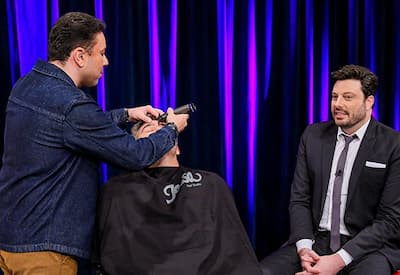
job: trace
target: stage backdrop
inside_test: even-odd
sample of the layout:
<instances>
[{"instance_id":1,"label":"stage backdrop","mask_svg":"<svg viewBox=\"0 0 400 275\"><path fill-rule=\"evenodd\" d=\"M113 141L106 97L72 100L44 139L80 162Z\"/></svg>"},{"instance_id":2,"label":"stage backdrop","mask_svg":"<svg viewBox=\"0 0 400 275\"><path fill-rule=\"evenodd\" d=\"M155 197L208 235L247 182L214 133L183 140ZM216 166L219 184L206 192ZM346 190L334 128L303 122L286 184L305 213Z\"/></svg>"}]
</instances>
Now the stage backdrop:
<instances>
[{"instance_id":1,"label":"stage backdrop","mask_svg":"<svg viewBox=\"0 0 400 275\"><path fill-rule=\"evenodd\" d=\"M259 258L263 257L283 243L288 235L288 216L287 211L290 188L299 138L307 123L329 120L330 84L329 73L343 65L351 63L370 67L381 78L374 114L377 119L395 128L400 129L400 14L400 1L390 0L340 1L318 0L216 0L212 1L178 0L34 0L3 0L0 5L0 91L0 125L3 130L6 103L11 87L19 77L29 71L37 58L47 59L46 41L49 29L59 16L69 11L83 11L104 19L106 23L107 53L110 64L97 88L90 91L104 109L151 104L162 109L192 102L198 106L198 111L192 115L187 130L180 135L179 141L182 151L181 164L214 171L225 178L232 190L241 216ZM103 180L115 174L112 168L102 165Z\"/></svg>"}]
</instances>

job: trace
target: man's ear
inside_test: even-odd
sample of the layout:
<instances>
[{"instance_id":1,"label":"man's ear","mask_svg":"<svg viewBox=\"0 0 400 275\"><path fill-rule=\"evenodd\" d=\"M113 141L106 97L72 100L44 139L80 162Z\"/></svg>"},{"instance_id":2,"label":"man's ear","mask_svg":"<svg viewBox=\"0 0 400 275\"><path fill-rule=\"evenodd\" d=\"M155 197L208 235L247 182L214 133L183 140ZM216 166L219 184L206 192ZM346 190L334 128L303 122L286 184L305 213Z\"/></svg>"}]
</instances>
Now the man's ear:
<instances>
[{"instance_id":1,"label":"man's ear","mask_svg":"<svg viewBox=\"0 0 400 275\"><path fill-rule=\"evenodd\" d=\"M76 65L80 68L84 67L84 66L86 62L86 50L81 47L76 47L71 53L71 57Z\"/></svg>"},{"instance_id":2,"label":"man's ear","mask_svg":"<svg viewBox=\"0 0 400 275\"><path fill-rule=\"evenodd\" d=\"M372 109L374 105L375 101L375 99L373 95L371 95L367 97L366 100L367 105L368 109Z\"/></svg>"}]
</instances>

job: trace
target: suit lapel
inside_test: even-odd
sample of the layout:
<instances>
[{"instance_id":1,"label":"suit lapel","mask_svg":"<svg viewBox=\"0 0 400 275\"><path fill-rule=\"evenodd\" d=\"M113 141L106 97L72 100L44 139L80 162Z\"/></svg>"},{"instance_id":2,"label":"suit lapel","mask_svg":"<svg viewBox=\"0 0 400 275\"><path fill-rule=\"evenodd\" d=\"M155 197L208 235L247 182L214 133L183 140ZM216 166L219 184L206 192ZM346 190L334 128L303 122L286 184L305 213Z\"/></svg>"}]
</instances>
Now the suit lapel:
<instances>
[{"instance_id":1,"label":"suit lapel","mask_svg":"<svg viewBox=\"0 0 400 275\"><path fill-rule=\"evenodd\" d=\"M360 184L358 180L363 167L367 159L370 154L374 144L375 140L376 125L378 124L376 122L372 117L364 137L361 143L356 157L353 166L349 181L348 193L346 205L346 209L349 204L354 193L356 189L357 184Z\"/></svg>"},{"instance_id":2,"label":"suit lapel","mask_svg":"<svg viewBox=\"0 0 400 275\"><path fill-rule=\"evenodd\" d=\"M335 146L336 146L337 132L337 127L331 127L328 131L323 137L322 150L322 187L321 198L320 211L320 215L322 215L322 211L325 203L326 195L329 182L330 175L333 158Z\"/></svg>"}]
</instances>

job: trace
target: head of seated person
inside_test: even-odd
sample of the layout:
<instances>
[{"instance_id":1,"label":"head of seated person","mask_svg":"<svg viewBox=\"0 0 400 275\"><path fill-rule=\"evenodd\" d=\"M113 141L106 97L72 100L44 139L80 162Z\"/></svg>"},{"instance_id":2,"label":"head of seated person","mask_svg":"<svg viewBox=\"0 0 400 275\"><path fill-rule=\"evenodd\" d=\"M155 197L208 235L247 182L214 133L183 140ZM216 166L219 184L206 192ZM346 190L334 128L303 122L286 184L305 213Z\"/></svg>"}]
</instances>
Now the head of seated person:
<instances>
[{"instance_id":1,"label":"head of seated person","mask_svg":"<svg viewBox=\"0 0 400 275\"><path fill-rule=\"evenodd\" d=\"M134 125L131 130L132 135L137 139L145 138L154 133L166 125L164 123L157 120L153 120L150 122L139 122ZM178 155L180 155L180 151L178 146L178 142L176 140L176 144L160 159L151 165L150 167L179 167Z\"/></svg>"}]
</instances>

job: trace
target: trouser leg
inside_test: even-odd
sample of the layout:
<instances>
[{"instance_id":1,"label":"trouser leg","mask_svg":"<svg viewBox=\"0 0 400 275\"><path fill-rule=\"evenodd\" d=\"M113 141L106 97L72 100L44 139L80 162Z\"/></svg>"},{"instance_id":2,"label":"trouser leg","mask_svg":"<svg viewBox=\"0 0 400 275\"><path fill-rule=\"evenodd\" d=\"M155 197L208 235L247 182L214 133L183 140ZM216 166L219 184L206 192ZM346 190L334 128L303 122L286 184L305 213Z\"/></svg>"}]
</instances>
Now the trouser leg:
<instances>
[{"instance_id":1,"label":"trouser leg","mask_svg":"<svg viewBox=\"0 0 400 275\"><path fill-rule=\"evenodd\" d=\"M268 256L261 261L260 264L264 275L292 275L302 270L299 258L296 249L296 245L288 245L281 248Z\"/></svg>"},{"instance_id":2,"label":"trouser leg","mask_svg":"<svg viewBox=\"0 0 400 275\"><path fill-rule=\"evenodd\" d=\"M5 272L9 271L9 274L18 275L36 275L43 274L66 275L77 275L77 262L73 257L59 253L54 252L50 251L32 252L24 253L17 253L1 251L2 261L4 263L5 275L9 275Z\"/></svg>"}]
</instances>

